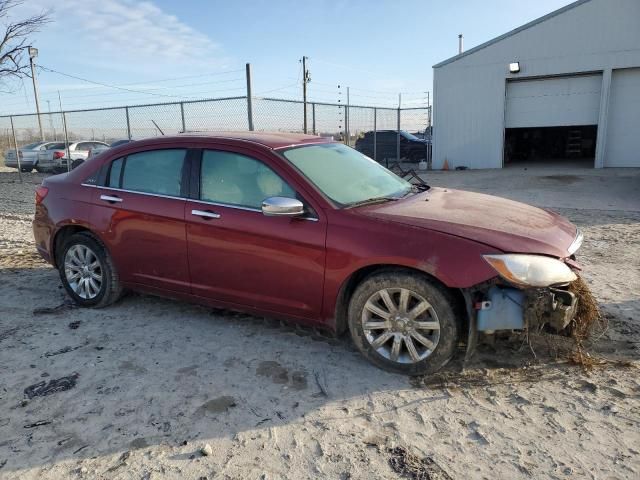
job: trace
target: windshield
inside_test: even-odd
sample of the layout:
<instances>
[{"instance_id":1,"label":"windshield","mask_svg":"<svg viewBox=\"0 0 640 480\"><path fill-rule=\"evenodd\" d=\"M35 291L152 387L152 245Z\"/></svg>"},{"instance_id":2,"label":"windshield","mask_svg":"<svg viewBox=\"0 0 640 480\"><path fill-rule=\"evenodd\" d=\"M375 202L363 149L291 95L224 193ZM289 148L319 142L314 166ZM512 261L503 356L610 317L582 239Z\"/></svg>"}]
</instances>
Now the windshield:
<instances>
[{"instance_id":1,"label":"windshield","mask_svg":"<svg viewBox=\"0 0 640 480\"><path fill-rule=\"evenodd\" d=\"M420 139L414 135L410 133L405 131L401 131L401 135L410 140L415 140L420 141Z\"/></svg>"},{"instance_id":2,"label":"windshield","mask_svg":"<svg viewBox=\"0 0 640 480\"><path fill-rule=\"evenodd\" d=\"M394 198L400 198L411 191L411 184L397 176L374 161L355 150L342 144L331 143L325 144L291 148L283 152L284 156L306 177L329 198L341 206L346 206L375 199Z\"/></svg>"}]
</instances>

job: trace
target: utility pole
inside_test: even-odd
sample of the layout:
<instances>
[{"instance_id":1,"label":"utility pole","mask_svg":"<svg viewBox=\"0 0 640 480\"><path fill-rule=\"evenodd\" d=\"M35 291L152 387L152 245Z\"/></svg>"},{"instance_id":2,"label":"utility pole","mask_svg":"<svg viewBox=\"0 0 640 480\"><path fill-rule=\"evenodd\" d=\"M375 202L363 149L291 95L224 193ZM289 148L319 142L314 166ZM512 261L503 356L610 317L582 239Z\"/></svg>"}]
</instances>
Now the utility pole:
<instances>
[{"instance_id":1,"label":"utility pole","mask_svg":"<svg viewBox=\"0 0 640 480\"><path fill-rule=\"evenodd\" d=\"M251 67L250 63L246 63L246 67L245 71L246 77L246 89L247 105L248 127L250 131L254 130L253 116L252 97Z\"/></svg>"},{"instance_id":2,"label":"utility pole","mask_svg":"<svg viewBox=\"0 0 640 480\"><path fill-rule=\"evenodd\" d=\"M51 112L51 105L50 100L47 100L48 110L50 128L51 128L53 135L53 140L55 141L57 140L57 136L52 117Z\"/></svg>"},{"instance_id":3,"label":"utility pole","mask_svg":"<svg viewBox=\"0 0 640 480\"><path fill-rule=\"evenodd\" d=\"M401 148L400 149L401 141L401 93L399 93L398 96L397 122L397 130L396 153L396 160L399 164L400 160Z\"/></svg>"},{"instance_id":4,"label":"utility pole","mask_svg":"<svg viewBox=\"0 0 640 480\"><path fill-rule=\"evenodd\" d=\"M302 58L303 80L303 131L306 135L308 132L307 107L307 84L310 80L309 72L306 67L306 61L308 57L304 56Z\"/></svg>"},{"instance_id":5,"label":"utility pole","mask_svg":"<svg viewBox=\"0 0 640 480\"><path fill-rule=\"evenodd\" d=\"M35 71L34 58L36 58L38 54L38 49L31 46L27 46L30 62L31 74L32 78L34 94L36 110L38 120L40 137L43 142L45 140L43 132L42 123L40 113L38 88L36 75Z\"/></svg>"},{"instance_id":6,"label":"utility pole","mask_svg":"<svg viewBox=\"0 0 640 480\"><path fill-rule=\"evenodd\" d=\"M346 141L346 145L350 146L350 88L348 85L346 88L346 93L347 101L346 99L345 120Z\"/></svg>"}]
</instances>

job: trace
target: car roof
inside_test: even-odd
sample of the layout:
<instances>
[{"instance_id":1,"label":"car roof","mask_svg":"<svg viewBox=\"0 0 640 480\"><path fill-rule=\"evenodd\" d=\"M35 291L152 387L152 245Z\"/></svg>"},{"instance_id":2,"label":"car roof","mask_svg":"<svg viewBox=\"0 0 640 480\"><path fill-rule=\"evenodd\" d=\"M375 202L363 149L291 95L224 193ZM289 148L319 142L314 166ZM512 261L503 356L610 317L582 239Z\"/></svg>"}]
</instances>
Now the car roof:
<instances>
[{"instance_id":1,"label":"car roof","mask_svg":"<svg viewBox=\"0 0 640 480\"><path fill-rule=\"evenodd\" d=\"M187 137L206 138L243 141L262 145L272 149L279 149L287 147L310 144L329 143L334 143L332 139L311 135L297 133L281 132L273 132L235 131L223 131L219 132L186 132L173 137L177 139Z\"/></svg>"}]
</instances>

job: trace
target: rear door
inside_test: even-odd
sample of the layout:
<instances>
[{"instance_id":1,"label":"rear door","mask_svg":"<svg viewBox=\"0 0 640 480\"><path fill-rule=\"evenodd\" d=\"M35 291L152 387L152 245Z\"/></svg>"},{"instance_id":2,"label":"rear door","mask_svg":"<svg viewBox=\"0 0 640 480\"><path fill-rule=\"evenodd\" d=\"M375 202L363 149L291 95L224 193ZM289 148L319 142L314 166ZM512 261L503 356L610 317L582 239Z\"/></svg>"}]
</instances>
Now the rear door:
<instances>
[{"instance_id":1,"label":"rear door","mask_svg":"<svg viewBox=\"0 0 640 480\"><path fill-rule=\"evenodd\" d=\"M72 160L79 159L86 159L91 148L92 148L93 144L92 142L80 142L76 144L75 149L70 152Z\"/></svg>"},{"instance_id":2,"label":"rear door","mask_svg":"<svg viewBox=\"0 0 640 480\"><path fill-rule=\"evenodd\" d=\"M98 186L94 201L96 205L92 211L92 222L100 228L100 233L114 259L118 271L123 281L178 292L190 292L184 214L188 175L187 149L159 149L134 153L114 160L107 166L105 186Z\"/></svg>"},{"instance_id":3,"label":"rear door","mask_svg":"<svg viewBox=\"0 0 640 480\"><path fill-rule=\"evenodd\" d=\"M197 182L194 199L187 201L186 215L189 260L193 294L238 305L276 312L297 317L317 318L320 314L324 279L326 220L322 213L316 211L303 195L268 162L267 155L249 151L204 150L195 167ZM261 210L262 200L272 196L296 197L309 207L305 218L275 217L264 216Z\"/></svg>"}]
</instances>

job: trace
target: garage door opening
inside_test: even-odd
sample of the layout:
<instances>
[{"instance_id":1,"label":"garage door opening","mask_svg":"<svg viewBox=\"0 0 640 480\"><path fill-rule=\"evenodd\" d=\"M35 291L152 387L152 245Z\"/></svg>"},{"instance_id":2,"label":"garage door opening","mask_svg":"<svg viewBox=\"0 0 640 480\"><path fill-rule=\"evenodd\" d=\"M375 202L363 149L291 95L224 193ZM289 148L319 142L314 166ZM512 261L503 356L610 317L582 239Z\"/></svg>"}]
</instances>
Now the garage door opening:
<instances>
[{"instance_id":1,"label":"garage door opening","mask_svg":"<svg viewBox=\"0 0 640 480\"><path fill-rule=\"evenodd\" d=\"M507 128L505 132L504 153L504 166L557 166L572 166L593 167L595 162L595 156L597 129L597 125L584 125L580 126L542 127L514 128Z\"/></svg>"}]
</instances>

